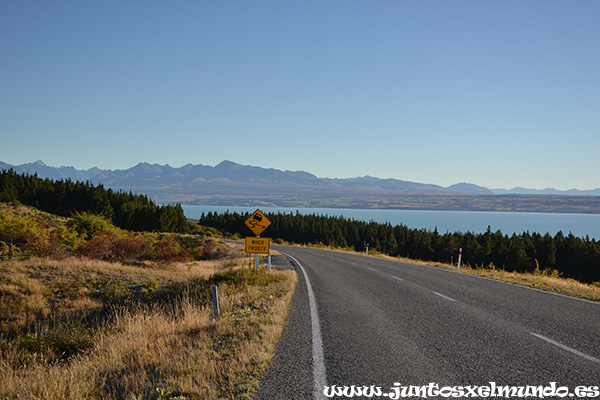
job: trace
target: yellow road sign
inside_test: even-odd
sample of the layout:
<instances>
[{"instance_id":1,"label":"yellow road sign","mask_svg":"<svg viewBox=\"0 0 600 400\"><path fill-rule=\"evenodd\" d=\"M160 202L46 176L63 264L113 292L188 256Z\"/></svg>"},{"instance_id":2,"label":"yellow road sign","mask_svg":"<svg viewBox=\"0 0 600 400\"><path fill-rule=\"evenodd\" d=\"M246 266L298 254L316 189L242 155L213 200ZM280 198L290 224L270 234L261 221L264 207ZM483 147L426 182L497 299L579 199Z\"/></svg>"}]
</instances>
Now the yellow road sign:
<instances>
[{"instance_id":1,"label":"yellow road sign","mask_svg":"<svg viewBox=\"0 0 600 400\"><path fill-rule=\"evenodd\" d=\"M244 222L252 231L255 235L259 236L271 223L263 213L258 209Z\"/></svg>"},{"instance_id":2,"label":"yellow road sign","mask_svg":"<svg viewBox=\"0 0 600 400\"><path fill-rule=\"evenodd\" d=\"M270 247L270 238L246 237L245 248L245 253L249 253L268 254Z\"/></svg>"}]
</instances>

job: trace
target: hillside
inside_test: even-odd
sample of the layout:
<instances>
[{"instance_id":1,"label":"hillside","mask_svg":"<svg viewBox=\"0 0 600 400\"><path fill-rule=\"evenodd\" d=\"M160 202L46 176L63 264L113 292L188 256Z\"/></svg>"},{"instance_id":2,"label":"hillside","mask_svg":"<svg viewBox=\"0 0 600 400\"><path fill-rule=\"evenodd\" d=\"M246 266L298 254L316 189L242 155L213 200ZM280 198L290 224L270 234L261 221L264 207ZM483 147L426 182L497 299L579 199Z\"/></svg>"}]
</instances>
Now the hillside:
<instances>
[{"instance_id":1,"label":"hillside","mask_svg":"<svg viewBox=\"0 0 600 400\"><path fill-rule=\"evenodd\" d=\"M497 194L500 189L491 189L467 183L461 183L446 187L394 179L384 179L368 176L343 179L320 178L310 173L302 171L285 171L238 164L231 161L224 161L214 167L189 164L176 168L166 165L142 163L126 170L101 170L97 168L78 170L71 167L53 168L39 161L35 163L13 166L0 162L0 169L12 168L17 172L35 173L44 178L89 181L116 190L130 191L147 195L157 203L167 204L171 203L240 206L320 207L356 208L420 209L443 210L600 213L600 195L600 190L584 192L575 191L547 193L536 191L520 195L518 190Z\"/></svg>"}]
</instances>

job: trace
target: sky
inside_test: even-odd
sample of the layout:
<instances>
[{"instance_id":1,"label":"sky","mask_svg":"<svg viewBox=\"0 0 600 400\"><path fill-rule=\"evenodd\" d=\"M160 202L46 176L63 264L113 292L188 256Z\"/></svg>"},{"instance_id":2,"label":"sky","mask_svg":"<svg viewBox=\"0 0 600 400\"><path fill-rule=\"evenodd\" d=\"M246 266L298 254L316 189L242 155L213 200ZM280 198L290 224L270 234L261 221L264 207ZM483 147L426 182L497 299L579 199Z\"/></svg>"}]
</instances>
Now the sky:
<instances>
[{"instance_id":1,"label":"sky","mask_svg":"<svg viewBox=\"0 0 600 400\"><path fill-rule=\"evenodd\" d=\"M52 166L71 165L77 168L127 169L142 161L179 167L189 163L214 166L224 160L279 170L306 171L321 177L346 178L367 175L448 186L463 181L491 188L594 189L600 185L600 0L431 0L173 1L18 1L0 1L0 161L15 165L41 160Z\"/></svg>"}]
</instances>

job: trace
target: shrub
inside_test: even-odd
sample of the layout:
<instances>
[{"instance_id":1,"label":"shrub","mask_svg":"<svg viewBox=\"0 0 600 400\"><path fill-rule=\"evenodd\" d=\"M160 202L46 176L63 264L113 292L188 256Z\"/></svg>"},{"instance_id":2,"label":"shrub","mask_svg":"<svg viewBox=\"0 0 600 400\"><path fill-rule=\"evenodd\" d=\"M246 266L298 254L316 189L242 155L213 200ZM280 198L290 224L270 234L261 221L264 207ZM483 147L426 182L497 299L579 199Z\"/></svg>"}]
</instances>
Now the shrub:
<instances>
[{"instance_id":1,"label":"shrub","mask_svg":"<svg viewBox=\"0 0 600 400\"><path fill-rule=\"evenodd\" d=\"M0 214L0 241L20 243L25 243L28 237L37 234L41 231L39 223L34 218L16 215Z\"/></svg>"},{"instance_id":2,"label":"shrub","mask_svg":"<svg viewBox=\"0 0 600 400\"><path fill-rule=\"evenodd\" d=\"M136 237L130 232L126 237L114 240L112 244L112 249L111 256L113 260L125 263L138 262L150 259L153 252L152 246L150 242L141 237Z\"/></svg>"},{"instance_id":3,"label":"shrub","mask_svg":"<svg viewBox=\"0 0 600 400\"><path fill-rule=\"evenodd\" d=\"M161 265L165 265L174 262L185 261L191 258L190 254L184 249L182 247L175 237L171 236L167 236L166 238L155 243L154 246L155 253L154 254L154 261Z\"/></svg>"},{"instance_id":4,"label":"shrub","mask_svg":"<svg viewBox=\"0 0 600 400\"><path fill-rule=\"evenodd\" d=\"M40 257L61 256L65 256L65 251L59 243L57 236L47 230L42 230L36 234L30 235L27 239L27 243L25 246L25 250L29 251L33 254Z\"/></svg>"},{"instance_id":5,"label":"shrub","mask_svg":"<svg viewBox=\"0 0 600 400\"><path fill-rule=\"evenodd\" d=\"M80 255L96 259L110 260L112 256L113 243L116 238L116 236L113 232L103 231L97 233L92 239L82 245L77 249L77 253Z\"/></svg>"},{"instance_id":6,"label":"shrub","mask_svg":"<svg viewBox=\"0 0 600 400\"><path fill-rule=\"evenodd\" d=\"M77 212L72 217L67 226L74 229L82 236L86 239L93 238L98 232L111 232L115 234L120 234L121 230L112 224L109 220L102 216L86 212L81 213Z\"/></svg>"}]
</instances>

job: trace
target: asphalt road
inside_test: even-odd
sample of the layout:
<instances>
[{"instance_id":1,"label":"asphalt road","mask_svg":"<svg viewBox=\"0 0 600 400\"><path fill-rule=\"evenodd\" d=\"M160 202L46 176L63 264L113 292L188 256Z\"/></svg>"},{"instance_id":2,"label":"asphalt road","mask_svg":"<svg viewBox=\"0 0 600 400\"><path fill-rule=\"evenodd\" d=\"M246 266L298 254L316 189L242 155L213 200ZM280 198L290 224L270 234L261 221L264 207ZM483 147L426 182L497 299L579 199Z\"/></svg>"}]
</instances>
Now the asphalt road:
<instances>
[{"instance_id":1,"label":"asphalt road","mask_svg":"<svg viewBox=\"0 0 600 400\"><path fill-rule=\"evenodd\" d=\"M471 386L496 384L511 386L539 385L546 386L553 382L573 390L579 386L600 386L600 304L580 300L459 273L452 270L411 264L360 255L298 247L273 246L285 255L300 276L286 326L279 342L274 360L260 386L256 399L303 399L322 398L324 386L378 386L386 390L398 383L405 385ZM287 263L282 258L277 265Z\"/></svg>"}]
</instances>

